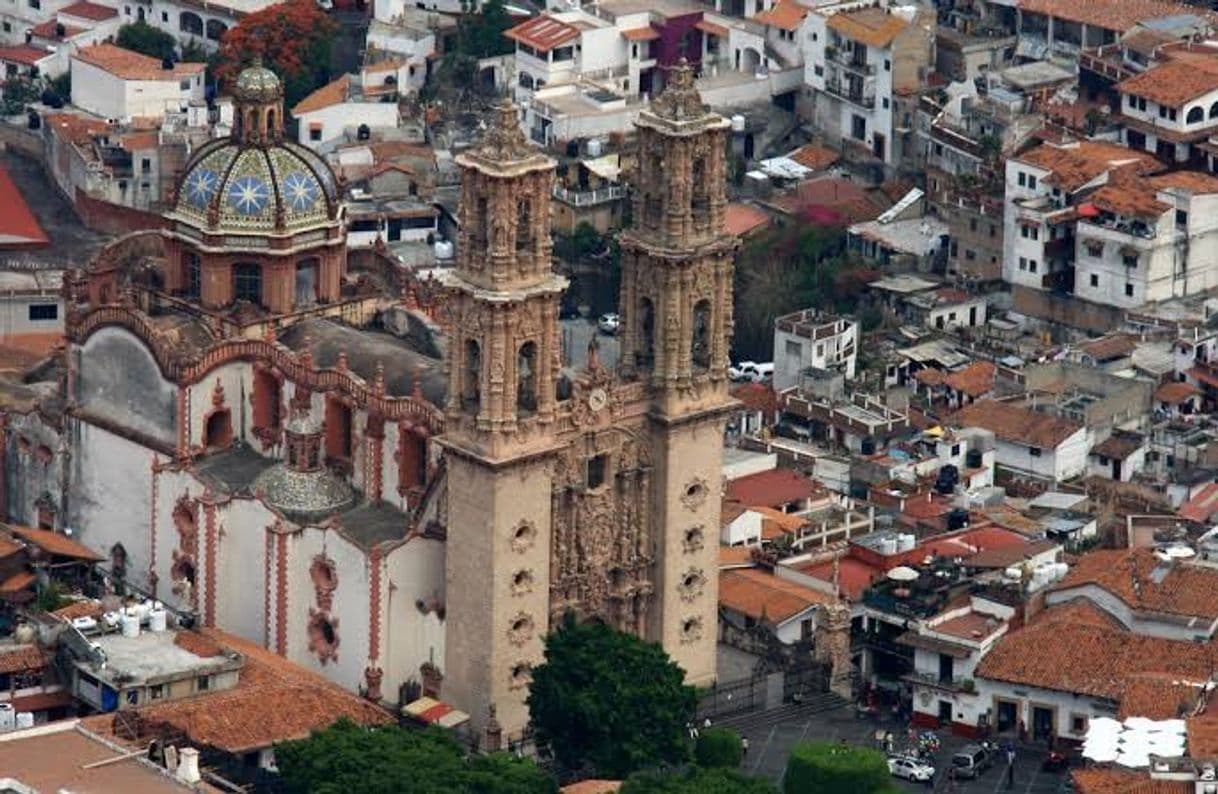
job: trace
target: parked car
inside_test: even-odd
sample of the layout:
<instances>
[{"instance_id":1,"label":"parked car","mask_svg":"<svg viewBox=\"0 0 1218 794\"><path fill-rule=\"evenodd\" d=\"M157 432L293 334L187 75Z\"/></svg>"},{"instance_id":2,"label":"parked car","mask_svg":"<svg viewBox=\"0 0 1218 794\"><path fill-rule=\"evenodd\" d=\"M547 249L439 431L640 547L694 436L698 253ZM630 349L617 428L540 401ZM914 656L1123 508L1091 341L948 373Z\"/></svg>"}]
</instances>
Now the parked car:
<instances>
[{"instance_id":1,"label":"parked car","mask_svg":"<svg viewBox=\"0 0 1218 794\"><path fill-rule=\"evenodd\" d=\"M968 744L963 747L951 757L951 772L954 777L960 779L974 779L981 776L993 763L993 756L987 749L977 744Z\"/></svg>"},{"instance_id":2,"label":"parked car","mask_svg":"<svg viewBox=\"0 0 1218 794\"><path fill-rule=\"evenodd\" d=\"M743 381L749 379L746 372L755 370L757 363L750 361L744 361L728 365L728 370L729 380L736 382Z\"/></svg>"},{"instance_id":3,"label":"parked car","mask_svg":"<svg viewBox=\"0 0 1218 794\"><path fill-rule=\"evenodd\" d=\"M888 759L889 770L891 775L913 782L926 782L934 779L935 772L934 767L915 758L904 756L896 756Z\"/></svg>"},{"instance_id":4,"label":"parked car","mask_svg":"<svg viewBox=\"0 0 1218 794\"><path fill-rule=\"evenodd\" d=\"M597 323L598 330L602 333L608 335L616 335L620 328L620 316L615 313L607 313L601 315Z\"/></svg>"},{"instance_id":5,"label":"parked car","mask_svg":"<svg viewBox=\"0 0 1218 794\"><path fill-rule=\"evenodd\" d=\"M756 364L756 372L752 379L754 383L771 383L773 378L774 366L772 362Z\"/></svg>"}]
</instances>

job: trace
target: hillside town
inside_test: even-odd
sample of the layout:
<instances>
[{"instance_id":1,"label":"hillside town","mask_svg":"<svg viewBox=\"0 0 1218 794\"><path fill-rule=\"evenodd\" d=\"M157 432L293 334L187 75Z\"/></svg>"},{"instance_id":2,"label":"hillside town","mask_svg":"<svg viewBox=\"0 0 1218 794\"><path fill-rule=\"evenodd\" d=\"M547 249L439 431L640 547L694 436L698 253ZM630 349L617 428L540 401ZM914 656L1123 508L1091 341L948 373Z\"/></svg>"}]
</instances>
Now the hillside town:
<instances>
[{"instance_id":1,"label":"hillside town","mask_svg":"<svg viewBox=\"0 0 1218 794\"><path fill-rule=\"evenodd\" d=\"M1022 791L1026 794L1214 794L1218 784L1218 9L1174 0L435 0L24 0L0 13L0 791L743 792Z\"/></svg>"}]
</instances>

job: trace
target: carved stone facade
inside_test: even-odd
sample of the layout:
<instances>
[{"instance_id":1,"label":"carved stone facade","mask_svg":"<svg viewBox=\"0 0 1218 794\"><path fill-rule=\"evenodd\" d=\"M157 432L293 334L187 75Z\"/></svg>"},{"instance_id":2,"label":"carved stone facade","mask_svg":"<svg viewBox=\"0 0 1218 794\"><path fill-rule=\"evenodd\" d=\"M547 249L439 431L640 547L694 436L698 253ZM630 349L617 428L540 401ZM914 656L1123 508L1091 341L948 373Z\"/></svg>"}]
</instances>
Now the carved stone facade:
<instances>
[{"instance_id":1,"label":"carved stone facade","mask_svg":"<svg viewBox=\"0 0 1218 794\"><path fill-rule=\"evenodd\" d=\"M723 422L729 405L726 374L735 239L724 231L726 121L704 109L687 66L680 65L669 80L669 88L640 118L640 171L636 178L636 218L644 221L623 239L624 364L615 372L601 365L594 342L583 368L559 394L560 359L558 301L566 281L551 272L549 212L554 163L524 141L513 107L501 106L482 146L457 158L464 171L458 265L447 279L450 315L449 392L445 436L448 519L447 581L462 585L450 588L444 697L471 714L478 731L491 709L508 735L528 723L524 701L532 667L542 660L544 634L569 610L582 620L598 620L663 644L694 684L714 679L717 602L714 544L705 542L706 527L718 527Z\"/></svg>"}]
</instances>

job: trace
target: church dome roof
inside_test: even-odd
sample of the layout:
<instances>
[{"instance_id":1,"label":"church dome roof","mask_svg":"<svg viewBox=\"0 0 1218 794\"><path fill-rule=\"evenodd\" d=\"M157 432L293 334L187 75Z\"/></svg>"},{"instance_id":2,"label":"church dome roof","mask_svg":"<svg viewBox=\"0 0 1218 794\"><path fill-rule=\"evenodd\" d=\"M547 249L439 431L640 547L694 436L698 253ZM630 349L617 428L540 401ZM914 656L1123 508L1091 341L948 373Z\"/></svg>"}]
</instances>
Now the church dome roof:
<instances>
[{"instance_id":1,"label":"church dome roof","mask_svg":"<svg viewBox=\"0 0 1218 794\"><path fill-rule=\"evenodd\" d=\"M242 70L238 76L233 89L236 99L249 102L260 103L271 102L282 98L283 92L282 83L275 73L262 65L260 58L256 58L253 65Z\"/></svg>"},{"instance_id":2,"label":"church dome roof","mask_svg":"<svg viewBox=\"0 0 1218 794\"><path fill-rule=\"evenodd\" d=\"M265 502L292 520L302 524L314 521L320 521L350 509L356 504L357 498L352 486L344 479L336 475L324 467L309 471L301 471L290 467L283 463L277 463L261 473L255 481L253 491L261 495Z\"/></svg>"},{"instance_id":3,"label":"church dome roof","mask_svg":"<svg viewBox=\"0 0 1218 794\"><path fill-rule=\"evenodd\" d=\"M181 181L172 217L213 232L225 234L290 234L329 223L336 218L338 191L333 171L317 154L305 147L290 141L241 144L230 137L204 144L188 164Z\"/></svg>"}]
</instances>

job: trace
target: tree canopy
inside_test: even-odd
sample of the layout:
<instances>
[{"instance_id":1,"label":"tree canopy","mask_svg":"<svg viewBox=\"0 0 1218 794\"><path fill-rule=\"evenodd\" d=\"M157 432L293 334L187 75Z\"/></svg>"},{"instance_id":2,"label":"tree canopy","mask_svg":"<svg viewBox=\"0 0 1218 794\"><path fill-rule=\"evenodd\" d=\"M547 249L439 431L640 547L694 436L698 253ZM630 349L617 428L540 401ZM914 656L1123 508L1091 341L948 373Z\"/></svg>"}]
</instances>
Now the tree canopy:
<instances>
[{"instance_id":1,"label":"tree canopy","mask_svg":"<svg viewBox=\"0 0 1218 794\"><path fill-rule=\"evenodd\" d=\"M696 705L695 689L684 684L684 673L658 644L649 643L599 623L577 624L569 614L558 630L546 638L545 661L534 669L528 702L532 722L539 742L548 744L559 762L572 769L591 767L600 774L619 779L636 770L684 762L690 750L686 726L693 718Z\"/></svg>"},{"instance_id":2,"label":"tree canopy","mask_svg":"<svg viewBox=\"0 0 1218 794\"><path fill-rule=\"evenodd\" d=\"M285 106L289 109L314 90L328 82L331 44L339 26L312 0L288 0L245 16L224 34L216 57L215 77L223 83L231 82L257 56L284 80Z\"/></svg>"},{"instance_id":3,"label":"tree canopy","mask_svg":"<svg viewBox=\"0 0 1218 794\"><path fill-rule=\"evenodd\" d=\"M783 783L784 794L836 794L841 791L856 794L894 794L897 790L892 781L885 756L877 750L841 744L818 742L797 744L791 751Z\"/></svg>"},{"instance_id":4,"label":"tree canopy","mask_svg":"<svg viewBox=\"0 0 1218 794\"><path fill-rule=\"evenodd\" d=\"M702 767L722 767L734 769L740 765L743 755L743 749L739 733L727 728L709 728L701 731L697 739L694 752L696 763Z\"/></svg>"},{"instance_id":5,"label":"tree canopy","mask_svg":"<svg viewBox=\"0 0 1218 794\"><path fill-rule=\"evenodd\" d=\"M627 779L620 790L620 794L777 794L774 786L764 779L746 776L734 770L719 768L696 768L687 771L683 770L664 772L645 772L634 775Z\"/></svg>"},{"instance_id":6,"label":"tree canopy","mask_svg":"<svg viewBox=\"0 0 1218 794\"><path fill-rule=\"evenodd\" d=\"M423 794L554 794L559 790L554 779L529 761L503 753L466 759L460 746L440 729L417 731L390 726L368 728L345 719L305 739L275 746L276 761L287 792L306 794L345 794L356 791L366 794L394 794L405 791Z\"/></svg>"},{"instance_id":7,"label":"tree canopy","mask_svg":"<svg viewBox=\"0 0 1218 794\"><path fill-rule=\"evenodd\" d=\"M118 46L141 53L148 56L160 59L171 59L175 58L177 43L172 35L141 20L134 23L124 25L120 27L115 41Z\"/></svg>"},{"instance_id":8,"label":"tree canopy","mask_svg":"<svg viewBox=\"0 0 1218 794\"><path fill-rule=\"evenodd\" d=\"M461 17L457 50L459 54L477 59L506 54L513 51L514 44L502 34L513 25L513 21L507 12L503 0L486 0L478 12L467 13Z\"/></svg>"}]
</instances>

